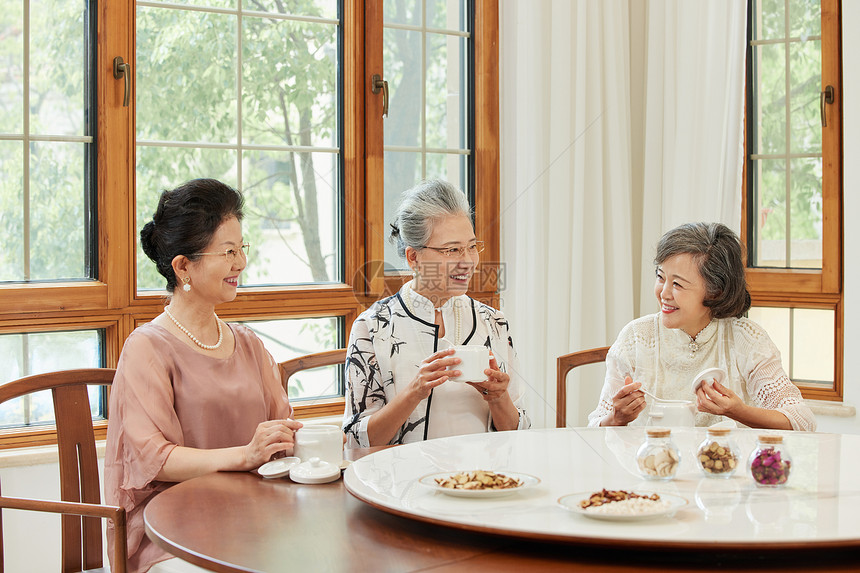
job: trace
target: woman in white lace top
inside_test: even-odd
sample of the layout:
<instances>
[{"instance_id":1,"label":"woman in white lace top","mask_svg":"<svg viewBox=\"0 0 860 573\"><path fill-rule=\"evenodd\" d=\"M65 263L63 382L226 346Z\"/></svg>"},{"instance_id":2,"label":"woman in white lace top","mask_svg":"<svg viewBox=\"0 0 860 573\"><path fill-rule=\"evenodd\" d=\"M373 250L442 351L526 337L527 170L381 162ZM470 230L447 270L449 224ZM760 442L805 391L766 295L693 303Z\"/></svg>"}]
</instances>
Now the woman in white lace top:
<instances>
[{"instance_id":1,"label":"woman in white lace top","mask_svg":"<svg viewBox=\"0 0 860 573\"><path fill-rule=\"evenodd\" d=\"M741 249L737 236L721 223L694 223L680 226L666 233L657 245L655 293L661 312L634 320L622 330L607 356L607 372L598 407L589 415L589 426L645 424L647 400L643 390L664 399L695 399L690 385L697 374L708 367L719 367L729 373L724 383L702 384L695 395L697 407L696 426L708 426L727 418L750 427L814 431L816 425L814 416L783 369L778 350L762 327L744 316L750 306L750 297L746 287Z\"/></svg>"}]
</instances>

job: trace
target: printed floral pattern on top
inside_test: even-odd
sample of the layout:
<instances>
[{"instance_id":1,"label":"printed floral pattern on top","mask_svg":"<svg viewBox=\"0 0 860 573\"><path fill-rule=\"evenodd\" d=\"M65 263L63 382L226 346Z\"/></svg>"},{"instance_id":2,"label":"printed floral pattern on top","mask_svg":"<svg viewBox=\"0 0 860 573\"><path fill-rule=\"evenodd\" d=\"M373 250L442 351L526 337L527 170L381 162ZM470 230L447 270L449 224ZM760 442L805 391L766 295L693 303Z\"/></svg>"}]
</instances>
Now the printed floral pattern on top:
<instances>
[{"instance_id":1,"label":"printed floral pattern on top","mask_svg":"<svg viewBox=\"0 0 860 573\"><path fill-rule=\"evenodd\" d=\"M346 399L343 428L351 447L369 447L366 431L368 418L395 397L399 385L404 386L412 381L422 361L439 348L438 327L432 322L434 310L428 300L411 292L413 314L405 305L402 288L400 293L377 301L356 319L350 335L345 365ZM524 384L518 373L517 359L508 322L502 312L463 295L449 300L442 309L444 324L454 324L454 304L461 316L463 340L451 341L455 344L482 344L492 350L501 370L512 376L508 391L519 412L519 429L529 428L531 424L523 406ZM427 417L433 399L433 394L421 402L398 431L391 444L399 444L424 440L426 431ZM485 432L493 430L488 408L484 405L486 412L475 412L475 416L486 416ZM434 410L434 420L444 419L444 414ZM459 434L455 423L449 435ZM448 329L447 338L453 338L452 329Z\"/></svg>"}]
</instances>

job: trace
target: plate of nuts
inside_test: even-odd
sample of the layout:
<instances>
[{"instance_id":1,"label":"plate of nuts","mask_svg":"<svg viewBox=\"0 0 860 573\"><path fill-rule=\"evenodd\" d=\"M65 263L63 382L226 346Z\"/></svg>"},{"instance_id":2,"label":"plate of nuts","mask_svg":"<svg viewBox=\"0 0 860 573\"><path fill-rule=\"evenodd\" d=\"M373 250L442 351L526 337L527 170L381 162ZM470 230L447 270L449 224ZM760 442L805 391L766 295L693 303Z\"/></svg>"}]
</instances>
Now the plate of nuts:
<instances>
[{"instance_id":1,"label":"plate of nuts","mask_svg":"<svg viewBox=\"0 0 860 573\"><path fill-rule=\"evenodd\" d=\"M419 483L441 493L459 497L488 498L505 496L539 484L541 479L531 475L515 472L507 472L501 473L484 470L474 470L470 471L445 472L430 474L419 479Z\"/></svg>"}]
</instances>

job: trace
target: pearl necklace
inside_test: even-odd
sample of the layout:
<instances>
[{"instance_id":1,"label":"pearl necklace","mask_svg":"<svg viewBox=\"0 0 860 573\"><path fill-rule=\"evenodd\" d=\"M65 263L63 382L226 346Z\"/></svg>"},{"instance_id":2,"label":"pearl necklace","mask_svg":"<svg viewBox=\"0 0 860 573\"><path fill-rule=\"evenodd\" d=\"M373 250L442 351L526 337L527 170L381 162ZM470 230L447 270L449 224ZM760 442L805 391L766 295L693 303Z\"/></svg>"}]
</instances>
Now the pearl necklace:
<instances>
[{"instance_id":1,"label":"pearl necklace","mask_svg":"<svg viewBox=\"0 0 860 573\"><path fill-rule=\"evenodd\" d=\"M191 333L173 316L168 307L164 307L164 310L167 315L178 328L183 332L199 347L206 350L216 350L222 345L223 337L221 322L215 314L218 336L218 341L213 345L208 345L204 344Z\"/></svg>"},{"instance_id":2,"label":"pearl necklace","mask_svg":"<svg viewBox=\"0 0 860 573\"><path fill-rule=\"evenodd\" d=\"M455 321L455 334L456 332L455 344L458 344L461 340L461 329L460 308L455 299L452 303ZM412 294L412 289L408 284L403 294L406 294L405 300L407 308L414 316L414 309L413 311L411 292ZM438 308L434 308L434 311L442 312L442 307Z\"/></svg>"}]
</instances>

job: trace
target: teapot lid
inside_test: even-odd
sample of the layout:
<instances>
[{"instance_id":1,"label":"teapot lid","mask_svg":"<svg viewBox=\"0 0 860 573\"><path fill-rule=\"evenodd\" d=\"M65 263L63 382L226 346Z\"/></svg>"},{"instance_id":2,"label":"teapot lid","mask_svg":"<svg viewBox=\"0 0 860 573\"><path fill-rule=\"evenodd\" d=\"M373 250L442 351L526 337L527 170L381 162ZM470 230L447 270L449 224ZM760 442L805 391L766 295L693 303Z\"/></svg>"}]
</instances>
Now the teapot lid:
<instances>
[{"instance_id":1,"label":"teapot lid","mask_svg":"<svg viewBox=\"0 0 860 573\"><path fill-rule=\"evenodd\" d=\"M334 481L340 477L341 473L340 467L316 457L312 457L308 461L298 464L292 468L289 475L291 480L298 483L309 484L320 484Z\"/></svg>"}]
</instances>

